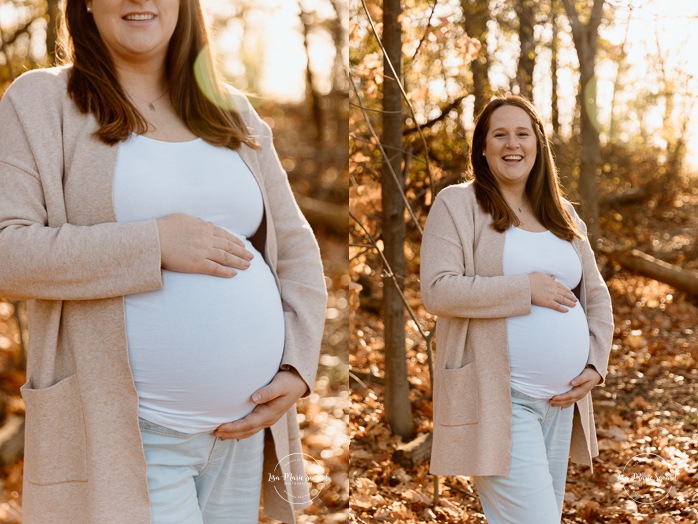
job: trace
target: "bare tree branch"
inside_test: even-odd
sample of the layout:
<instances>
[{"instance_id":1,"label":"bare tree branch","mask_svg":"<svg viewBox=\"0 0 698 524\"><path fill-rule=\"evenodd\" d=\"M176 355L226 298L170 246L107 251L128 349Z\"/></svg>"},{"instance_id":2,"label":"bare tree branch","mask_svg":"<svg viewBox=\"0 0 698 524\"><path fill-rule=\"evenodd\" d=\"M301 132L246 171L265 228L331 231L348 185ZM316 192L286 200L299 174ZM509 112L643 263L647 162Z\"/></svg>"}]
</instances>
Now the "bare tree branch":
<instances>
[{"instance_id":1,"label":"bare tree branch","mask_svg":"<svg viewBox=\"0 0 698 524\"><path fill-rule=\"evenodd\" d=\"M405 296L397 279L383 253L376 241L365 226L358 219L350 210L348 215L361 229L371 245L381 257L384 265L385 276L391 279L396 288L403 303L414 323L419 333L427 345L427 356L429 361L430 383L433 389L433 365L432 358L431 343L435 329L433 328L427 335L420 325L416 314L410 305Z\"/></svg>"},{"instance_id":2,"label":"bare tree branch","mask_svg":"<svg viewBox=\"0 0 698 524\"><path fill-rule=\"evenodd\" d=\"M421 127L421 129L431 128L437 123L445 119L452 110L458 107L458 105L468 96L467 95L460 96L450 103L441 109L440 115L428 121L420 126L417 126L406 129L403 132L403 136L409 135L419 131Z\"/></svg>"},{"instance_id":3,"label":"bare tree branch","mask_svg":"<svg viewBox=\"0 0 698 524\"><path fill-rule=\"evenodd\" d=\"M384 159L388 159L387 154L379 138L370 122L370 120L362 102L352 75L350 73L349 77L352 88L356 96L362 111L366 123L379 148ZM403 191L400 190L405 206L421 236L424 233ZM392 167L386 162L390 172L398 188L401 188L399 178Z\"/></svg>"},{"instance_id":4,"label":"bare tree branch","mask_svg":"<svg viewBox=\"0 0 698 524\"><path fill-rule=\"evenodd\" d=\"M432 19L437 5L439 0L434 0L429 16L427 23L426 28L423 35L418 44L418 45L413 54L412 59L413 61L417 57L422 45L426 39L431 30L430 28Z\"/></svg>"},{"instance_id":5,"label":"bare tree branch","mask_svg":"<svg viewBox=\"0 0 698 524\"><path fill-rule=\"evenodd\" d=\"M366 5L365 0L360 0L374 35L384 55L389 60L387 60L394 78L410 111L413 121L417 123L416 113L405 91L401 80L398 76L392 63L393 58L389 57L386 51L382 41L379 36L373 20ZM430 185L433 190L434 182L432 175L428 158L425 155L426 161L426 171L429 178ZM419 128L419 134L423 142L425 150L427 150L428 146L424 135Z\"/></svg>"}]
</instances>

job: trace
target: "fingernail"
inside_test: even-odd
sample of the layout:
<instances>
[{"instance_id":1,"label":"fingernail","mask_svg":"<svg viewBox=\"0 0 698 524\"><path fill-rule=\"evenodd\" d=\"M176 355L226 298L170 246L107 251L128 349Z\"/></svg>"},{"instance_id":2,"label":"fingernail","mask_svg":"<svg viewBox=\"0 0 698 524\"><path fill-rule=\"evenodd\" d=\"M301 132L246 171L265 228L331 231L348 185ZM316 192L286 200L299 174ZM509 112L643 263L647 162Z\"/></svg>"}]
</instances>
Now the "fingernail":
<instances>
[{"instance_id":1,"label":"fingernail","mask_svg":"<svg viewBox=\"0 0 698 524\"><path fill-rule=\"evenodd\" d=\"M261 399L261 395L255 393L255 394L252 395L252 400L256 403L260 401Z\"/></svg>"}]
</instances>

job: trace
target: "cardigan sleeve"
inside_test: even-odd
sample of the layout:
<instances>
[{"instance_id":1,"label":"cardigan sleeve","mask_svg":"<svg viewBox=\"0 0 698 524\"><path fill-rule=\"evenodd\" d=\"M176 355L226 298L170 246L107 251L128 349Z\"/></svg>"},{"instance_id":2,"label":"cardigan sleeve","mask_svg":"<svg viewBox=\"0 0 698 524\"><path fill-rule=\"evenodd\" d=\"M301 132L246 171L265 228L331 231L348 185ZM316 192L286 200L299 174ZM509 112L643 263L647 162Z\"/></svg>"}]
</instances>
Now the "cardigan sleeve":
<instances>
[{"instance_id":1,"label":"cardigan sleeve","mask_svg":"<svg viewBox=\"0 0 698 524\"><path fill-rule=\"evenodd\" d=\"M531 304L530 284L527 275L507 276L483 276L475 274L473 245L475 235L473 221L460 217L456 221L443 196L447 189L439 194L433 204L426 223L420 253L420 275L422 299L427 310L433 314L445 317L478 318L490 319L524 315L530 312ZM461 207L466 202L458 202Z\"/></svg>"},{"instance_id":2,"label":"cardigan sleeve","mask_svg":"<svg viewBox=\"0 0 698 524\"><path fill-rule=\"evenodd\" d=\"M40 111L51 111L50 105L39 110L28 108L26 97L46 87L38 74L10 88L0 102L0 296L57 300L75 300L107 298L156 289L162 286L159 235L156 221L127 224L107 223L90 226L77 226L65 223L57 227L49 227L48 199L55 207L62 199L61 177L63 163L61 139L60 116L56 113L42 118ZM20 93L21 111L13 101L12 94L20 89L30 90ZM55 176L47 176L39 166L49 166L56 171Z\"/></svg>"},{"instance_id":3,"label":"cardigan sleeve","mask_svg":"<svg viewBox=\"0 0 698 524\"><path fill-rule=\"evenodd\" d=\"M587 364L591 364L602 377L600 385L604 383L612 344L614 328L612 305L609 291L600 273L590 244L586 237L587 230L585 224L573 209L570 211L580 227L585 238L581 242L581 250L585 296L585 311L589 329L590 343L589 357Z\"/></svg>"},{"instance_id":4,"label":"cardigan sleeve","mask_svg":"<svg viewBox=\"0 0 698 524\"><path fill-rule=\"evenodd\" d=\"M284 312L285 330L285 342L281 365L282 369L294 368L308 385L307 395L312 389L316 375L323 333L327 294L319 248L311 228L299 208L293 195L286 173L283 169L274 147L271 129L248 103L245 115L256 134L261 147L257 154L268 199L268 208L271 213L278 254L276 270L280 283L280 292Z\"/></svg>"}]
</instances>

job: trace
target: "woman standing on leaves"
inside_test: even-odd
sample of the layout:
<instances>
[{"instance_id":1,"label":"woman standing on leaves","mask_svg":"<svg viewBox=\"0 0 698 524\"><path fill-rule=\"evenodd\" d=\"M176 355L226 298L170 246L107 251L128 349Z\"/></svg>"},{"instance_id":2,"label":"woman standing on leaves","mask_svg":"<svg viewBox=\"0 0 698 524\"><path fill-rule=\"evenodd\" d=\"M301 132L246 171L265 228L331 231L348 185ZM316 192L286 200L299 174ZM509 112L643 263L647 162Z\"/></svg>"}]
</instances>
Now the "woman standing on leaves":
<instances>
[{"instance_id":1,"label":"woman standing on leaves","mask_svg":"<svg viewBox=\"0 0 698 524\"><path fill-rule=\"evenodd\" d=\"M24 397L27 409L23 517L24 523L257 523L261 485L265 485L265 512L278 519L294 522L294 510L310 503L306 485L288 480L303 475L302 461L286 458L301 451L294 403L313 386L322 332L326 294L317 243L296 204L273 147L271 132L243 96L219 83L213 71L199 0L67 0L65 10L70 66L23 74L8 90L0 104L0 295L29 299L31 334ZM278 466L284 475L264 475Z\"/></svg>"},{"instance_id":2,"label":"woman standing on leaves","mask_svg":"<svg viewBox=\"0 0 698 524\"><path fill-rule=\"evenodd\" d=\"M561 197L556 168L544 126L533 105L519 96L492 99L477 119L471 152L472 182L445 188L436 198L426 224L421 252L421 286L424 303L431 313L438 315L438 344L434 399L434 439L430 472L441 475L473 475L488 523L551 524L560 523L569 452L575 462L591 465L591 458L598 455L590 390L604 381L613 333L612 312L609 293L599 273L585 232L586 228L569 203Z\"/></svg>"}]
</instances>

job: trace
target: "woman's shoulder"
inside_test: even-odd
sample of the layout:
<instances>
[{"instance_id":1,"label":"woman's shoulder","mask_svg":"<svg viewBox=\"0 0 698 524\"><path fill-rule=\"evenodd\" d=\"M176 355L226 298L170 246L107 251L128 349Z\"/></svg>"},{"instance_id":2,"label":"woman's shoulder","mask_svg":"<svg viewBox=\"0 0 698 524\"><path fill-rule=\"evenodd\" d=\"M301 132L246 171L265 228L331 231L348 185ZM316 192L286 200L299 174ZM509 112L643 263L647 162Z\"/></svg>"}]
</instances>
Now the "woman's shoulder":
<instances>
[{"instance_id":1,"label":"woman's shoulder","mask_svg":"<svg viewBox=\"0 0 698 524\"><path fill-rule=\"evenodd\" d=\"M452 184L442 189L436 197L447 200L469 198L475 199L475 187L472 180L456 184Z\"/></svg>"},{"instance_id":2,"label":"woman's shoulder","mask_svg":"<svg viewBox=\"0 0 698 524\"><path fill-rule=\"evenodd\" d=\"M438 201L449 206L453 204L461 206L476 202L476 197L473 181L466 182L450 185L444 188L437 194L436 201Z\"/></svg>"},{"instance_id":3,"label":"woman's shoulder","mask_svg":"<svg viewBox=\"0 0 698 524\"><path fill-rule=\"evenodd\" d=\"M11 97L13 101L19 102L24 101L30 102L36 110L42 110L42 106L51 98L63 98L67 92L67 84L69 72L71 68L66 66L29 70L24 73L12 82L4 95Z\"/></svg>"},{"instance_id":4,"label":"woman's shoulder","mask_svg":"<svg viewBox=\"0 0 698 524\"><path fill-rule=\"evenodd\" d=\"M254 111L251 103L249 100L248 95L241 90L227 83L223 83L223 88L226 95L226 103L228 108L236 111L241 114L245 114Z\"/></svg>"},{"instance_id":5,"label":"woman's shoulder","mask_svg":"<svg viewBox=\"0 0 698 524\"><path fill-rule=\"evenodd\" d=\"M432 204L427 222L431 224L430 230L438 229L443 222L455 224L460 228L472 228L479 220L480 211L472 181L450 185L441 190Z\"/></svg>"},{"instance_id":6,"label":"woman's shoulder","mask_svg":"<svg viewBox=\"0 0 698 524\"><path fill-rule=\"evenodd\" d=\"M224 84L224 87L227 98L226 103L229 109L236 111L249 125L261 120L250 100L251 94L243 92L243 91L229 84Z\"/></svg>"},{"instance_id":7,"label":"woman's shoulder","mask_svg":"<svg viewBox=\"0 0 698 524\"><path fill-rule=\"evenodd\" d=\"M568 213L572 219L582 231L582 232L586 233L586 225L577 212L572 202L563 197L560 198L563 207Z\"/></svg>"}]
</instances>

